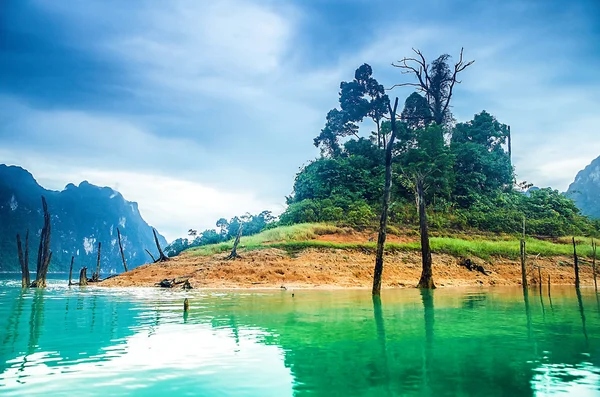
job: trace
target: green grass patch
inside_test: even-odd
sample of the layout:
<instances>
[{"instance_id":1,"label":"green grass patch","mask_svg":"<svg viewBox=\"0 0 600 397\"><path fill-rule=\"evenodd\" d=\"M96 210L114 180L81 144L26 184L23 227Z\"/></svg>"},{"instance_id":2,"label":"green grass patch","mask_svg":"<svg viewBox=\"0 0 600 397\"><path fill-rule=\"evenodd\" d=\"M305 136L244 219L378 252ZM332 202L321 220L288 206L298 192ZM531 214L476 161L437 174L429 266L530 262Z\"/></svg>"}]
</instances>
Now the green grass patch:
<instances>
[{"instance_id":1,"label":"green grass patch","mask_svg":"<svg viewBox=\"0 0 600 397\"><path fill-rule=\"evenodd\" d=\"M289 253L296 253L309 248L322 249L360 250L374 252L376 247L376 242L360 243L345 243L314 240L317 236L326 234L347 233L348 230L325 224L300 224L289 226L277 227L252 236L243 237L238 248L248 250L256 250L270 248L277 248L282 249ZM443 253L455 256L473 256L485 259L495 256L499 256L516 259L520 256L519 240L514 238L509 239L505 236L501 239L474 238L470 236L466 238L450 237L433 237L429 240L433 253ZM572 245L528 238L526 247L529 255L552 256L572 256ZM233 248L233 240L223 243L191 248L188 252L200 256L207 256L227 252ZM420 242L392 243L386 244L386 250L393 251L420 251ZM590 244L586 244L587 239L580 238L575 240L581 243L577 247L578 254L583 257L591 257L592 253Z\"/></svg>"}]
</instances>

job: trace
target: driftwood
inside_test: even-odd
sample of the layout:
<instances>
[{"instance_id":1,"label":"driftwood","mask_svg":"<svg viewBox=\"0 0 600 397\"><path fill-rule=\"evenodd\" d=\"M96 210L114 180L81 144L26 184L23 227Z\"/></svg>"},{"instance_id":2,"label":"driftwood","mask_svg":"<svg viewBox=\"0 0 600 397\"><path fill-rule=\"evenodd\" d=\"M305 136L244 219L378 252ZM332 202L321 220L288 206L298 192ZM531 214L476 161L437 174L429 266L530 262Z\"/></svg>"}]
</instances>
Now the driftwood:
<instances>
[{"instance_id":1,"label":"driftwood","mask_svg":"<svg viewBox=\"0 0 600 397\"><path fill-rule=\"evenodd\" d=\"M190 277L175 277L177 278L169 279L164 279L158 283L154 285L163 288L173 288L173 287L181 285L183 289L192 289L192 285L188 282Z\"/></svg>"},{"instance_id":2,"label":"driftwood","mask_svg":"<svg viewBox=\"0 0 600 397\"><path fill-rule=\"evenodd\" d=\"M38 253L38 257L36 271L36 279L31 283L31 287L35 287L42 288L46 287L46 278L52 255L50 248L51 226L50 221L51 217L48 211L47 204L44 196L42 196L42 205L44 216L44 225L41 232Z\"/></svg>"},{"instance_id":3,"label":"driftwood","mask_svg":"<svg viewBox=\"0 0 600 397\"><path fill-rule=\"evenodd\" d=\"M18 255L21 268L22 276L22 287L25 288L29 287L30 283L30 274L28 266L29 254L28 244L29 238L29 230L27 230L25 240L25 250L23 254L21 241L19 233L16 237L17 241Z\"/></svg>"},{"instance_id":4,"label":"driftwood","mask_svg":"<svg viewBox=\"0 0 600 397\"><path fill-rule=\"evenodd\" d=\"M121 239L121 236L119 228L117 228L118 240L121 256L122 259L125 272L128 272L127 264L125 259L124 252Z\"/></svg>"},{"instance_id":5,"label":"driftwood","mask_svg":"<svg viewBox=\"0 0 600 397\"><path fill-rule=\"evenodd\" d=\"M153 233L155 241L159 254L159 258L154 261L157 262L161 262L168 261L169 259L163 252L160 246L157 236L156 230L153 227Z\"/></svg>"},{"instance_id":6,"label":"driftwood","mask_svg":"<svg viewBox=\"0 0 600 397\"><path fill-rule=\"evenodd\" d=\"M72 256L70 266L69 277L69 281L68 285L71 286L72 284L72 273L74 261L74 256Z\"/></svg>"},{"instance_id":7,"label":"driftwood","mask_svg":"<svg viewBox=\"0 0 600 397\"><path fill-rule=\"evenodd\" d=\"M229 260L234 259L239 257L238 253L237 252L237 247L240 241L242 233L243 226L243 222L240 222L237 235L231 252L227 257L226 259Z\"/></svg>"},{"instance_id":8,"label":"driftwood","mask_svg":"<svg viewBox=\"0 0 600 397\"><path fill-rule=\"evenodd\" d=\"M459 259L458 264L459 266L463 266L467 268L470 271L477 271L487 276L491 274L491 272L487 270L482 266L474 263L471 259L467 258L468 259L461 258L463 259Z\"/></svg>"}]
</instances>

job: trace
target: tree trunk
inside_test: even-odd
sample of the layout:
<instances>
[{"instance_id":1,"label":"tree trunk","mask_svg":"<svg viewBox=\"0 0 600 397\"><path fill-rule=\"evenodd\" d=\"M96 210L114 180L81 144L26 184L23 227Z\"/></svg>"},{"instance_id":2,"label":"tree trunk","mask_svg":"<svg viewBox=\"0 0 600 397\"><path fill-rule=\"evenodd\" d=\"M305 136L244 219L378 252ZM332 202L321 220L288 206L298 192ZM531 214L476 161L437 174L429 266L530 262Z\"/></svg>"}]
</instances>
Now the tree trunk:
<instances>
[{"instance_id":1,"label":"tree trunk","mask_svg":"<svg viewBox=\"0 0 600 397\"><path fill-rule=\"evenodd\" d=\"M574 236L572 239L573 247L574 264L575 278L575 287L578 289L580 286L579 270L578 261L578 257L576 251L576 244Z\"/></svg>"},{"instance_id":2,"label":"tree trunk","mask_svg":"<svg viewBox=\"0 0 600 397\"><path fill-rule=\"evenodd\" d=\"M594 282L595 292L598 293L597 280L596 258L597 250L597 245L592 239L592 264L593 276Z\"/></svg>"},{"instance_id":3,"label":"tree trunk","mask_svg":"<svg viewBox=\"0 0 600 397\"><path fill-rule=\"evenodd\" d=\"M161 262L168 261L168 257L165 256L161 248L157 237L156 231L153 227L153 233L156 245L159 253L159 258L154 262Z\"/></svg>"},{"instance_id":4,"label":"tree trunk","mask_svg":"<svg viewBox=\"0 0 600 397\"><path fill-rule=\"evenodd\" d=\"M23 253L21 239L18 233L16 237L17 241L18 255L21 268L22 276L22 288L26 288L30 286L30 276L28 266L28 239L29 231L27 231L25 241L25 253Z\"/></svg>"},{"instance_id":5,"label":"tree trunk","mask_svg":"<svg viewBox=\"0 0 600 397\"><path fill-rule=\"evenodd\" d=\"M80 270L79 280L79 284L80 286L84 286L88 285L87 276L87 269L88 268L84 267Z\"/></svg>"},{"instance_id":6,"label":"tree trunk","mask_svg":"<svg viewBox=\"0 0 600 397\"><path fill-rule=\"evenodd\" d=\"M240 224L236 238L231 252L229 255L226 259L234 259L240 256L237 253L237 247L240 241L242 233L243 224L241 221Z\"/></svg>"},{"instance_id":7,"label":"tree trunk","mask_svg":"<svg viewBox=\"0 0 600 397\"><path fill-rule=\"evenodd\" d=\"M127 266L125 258L122 244L120 231L118 227L117 229L118 237L118 241L121 255L124 267L125 272L128 272Z\"/></svg>"},{"instance_id":8,"label":"tree trunk","mask_svg":"<svg viewBox=\"0 0 600 397\"><path fill-rule=\"evenodd\" d=\"M509 125L508 128L508 133L507 137L508 143L508 152L510 165L512 166L512 149L511 134L511 130Z\"/></svg>"},{"instance_id":9,"label":"tree trunk","mask_svg":"<svg viewBox=\"0 0 600 397\"><path fill-rule=\"evenodd\" d=\"M71 286L72 284L72 273L74 261L74 256L72 256L70 266L69 277L69 281L68 285Z\"/></svg>"},{"instance_id":10,"label":"tree trunk","mask_svg":"<svg viewBox=\"0 0 600 397\"><path fill-rule=\"evenodd\" d=\"M92 275L92 280L93 282L97 282L100 281L100 277L99 276L100 272L101 252L101 242L98 243L97 259L97 263L96 272L95 271Z\"/></svg>"},{"instance_id":11,"label":"tree trunk","mask_svg":"<svg viewBox=\"0 0 600 397\"><path fill-rule=\"evenodd\" d=\"M423 178L418 176L416 186L417 190L419 218L421 241L422 263L422 272L420 280L417 286L419 288L433 289L436 288L433 281L432 272L432 257L429 242L427 217L424 194Z\"/></svg>"},{"instance_id":12,"label":"tree trunk","mask_svg":"<svg viewBox=\"0 0 600 397\"><path fill-rule=\"evenodd\" d=\"M44 196L42 196L42 204L44 215L44 225L41 232L38 254L38 260L36 268L36 280L30 285L34 287L42 288L46 287L46 277L52 254L50 250L50 242L51 232L50 215L48 211L47 204Z\"/></svg>"},{"instance_id":13,"label":"tree trunk","mask_svg":"<svg viewBox=\"0 0 600 397\"><path fill-rule=\"evenodd\" d=\"M521 239L520 242L521 267L522 279L522 285L524 289L528 288L528 285L526 271L526 244L524 239Z\"/></svg>"},{"instance_id":14,"label":"tree trunk","mask_svg":"<svg viewBox=\"0 0 600 397\"><path fill-rule=\"evenodd\" d=\"M380 295L382 280L384 247L386 238L386 233L390 200L391 196L392 176L392 151L393 145L397 132L396 117L396 113L398 102L398 98L396 98L394 104L393 109L389 103L388 105L391 117L391 121L392 133L390 137L389 142L385 143L385 137L383 137L385 148L385 181L381 216L380 221L377 245L372 291L372 295Z\"/></svg>"}]
</instances>

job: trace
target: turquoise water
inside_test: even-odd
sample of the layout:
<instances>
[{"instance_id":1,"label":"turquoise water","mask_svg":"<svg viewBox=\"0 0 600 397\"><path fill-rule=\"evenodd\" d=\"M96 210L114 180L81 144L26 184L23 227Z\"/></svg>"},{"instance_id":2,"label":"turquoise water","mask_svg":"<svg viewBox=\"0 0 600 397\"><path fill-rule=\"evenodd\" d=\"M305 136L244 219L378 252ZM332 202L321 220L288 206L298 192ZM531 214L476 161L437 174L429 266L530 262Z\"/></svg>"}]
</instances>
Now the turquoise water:
<instances>
[{"instance_id":1,"label":"turquoise water","mask_svg":"<svg viewBox=\"0 0 600 397\"><path fill-rule=\"evenodd\" d=\"M573 288L553 288L551 302L545 289L541 296L533 289L525 300L520 289L501 288L439 289L430 294L413 289L385 290L380 301L373 301L367 290L304 291L259 291L170 291L150 289L111 289L66 287L64 280L52 280L48 289L21 291L19 280L0 280L0 396L232 396L394 396L398 395L463 396L600 395L600 304L592 289L582 289L579 300ZM189 297L191 312L183 314L183 299Z\"/></svg>"}]
</instances>

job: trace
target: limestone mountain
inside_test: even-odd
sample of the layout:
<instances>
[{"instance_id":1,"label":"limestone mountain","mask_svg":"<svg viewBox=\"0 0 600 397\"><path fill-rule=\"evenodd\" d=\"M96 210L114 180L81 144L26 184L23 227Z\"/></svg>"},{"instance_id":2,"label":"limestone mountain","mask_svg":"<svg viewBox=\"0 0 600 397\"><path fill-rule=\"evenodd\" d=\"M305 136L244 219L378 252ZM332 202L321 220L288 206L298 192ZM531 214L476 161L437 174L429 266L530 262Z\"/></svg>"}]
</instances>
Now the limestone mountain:
<instances>
[{"instance_id":1,"label":"limestone mountain","mask_svg":"<svg viewBox=\"0 0 600 397\"><path fill-rule=\"evenodd\" d=\"M573 199L583 214L593 218L600 219L600 157L598 157L582 170L577 175L574 181L569 187L566 194Z\"/></svg>"},{"instance_id":2,"label":"limestone mountain","mask_svg":"<svg viewBox=\"0 0 600 397\"><path fill-rule=\"evenodd\" d=\"M20 270L15 239L18 232L24 240L26 231L29 230L30 270L35 270L35 266L40 233L43 223L41 196L45 196L51 217L51 250L53 254L49 271L68 271L71 257L75 256L74 275L82 266L95 270L98 242L102 242L101 257L101 273L123 272L123 267L117 237L117 227L120 231L126 260L129 270L149 261L149 257L145 252L146 248L156 256L157 251L151 227L141 217L137 203L127 201L119 192L107 187L98 187L85 181L76 186L70 183L61 191L44 190L27 170L14 166L0 165L0 271L16 271ZM159 241L164 248L166 240L159 234Z\"/></svg>"}]
</instances>

